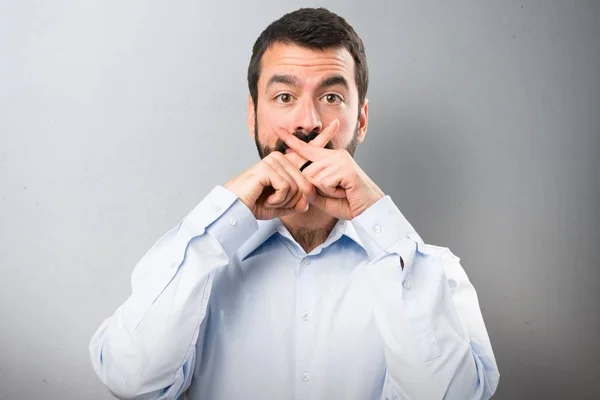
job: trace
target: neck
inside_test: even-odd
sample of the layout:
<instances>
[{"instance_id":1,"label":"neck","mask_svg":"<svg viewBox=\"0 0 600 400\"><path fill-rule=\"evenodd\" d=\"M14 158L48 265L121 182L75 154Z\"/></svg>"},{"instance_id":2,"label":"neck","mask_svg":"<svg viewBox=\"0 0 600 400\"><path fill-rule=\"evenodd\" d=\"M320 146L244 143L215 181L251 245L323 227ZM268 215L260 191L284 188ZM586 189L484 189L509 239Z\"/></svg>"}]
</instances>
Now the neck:
<instances>
[{"instance_id":1,"label":"neck","mask_svg":"<svg viewBox=\"0 0 600 400\"><path fill-rule=\"evenodd\" d=\"M304 250L307 254L326 240L338 219L326 213L311 204L308 211L304 213L295 213L279 218L296 241Z\"/></svg>"}]
</instances>

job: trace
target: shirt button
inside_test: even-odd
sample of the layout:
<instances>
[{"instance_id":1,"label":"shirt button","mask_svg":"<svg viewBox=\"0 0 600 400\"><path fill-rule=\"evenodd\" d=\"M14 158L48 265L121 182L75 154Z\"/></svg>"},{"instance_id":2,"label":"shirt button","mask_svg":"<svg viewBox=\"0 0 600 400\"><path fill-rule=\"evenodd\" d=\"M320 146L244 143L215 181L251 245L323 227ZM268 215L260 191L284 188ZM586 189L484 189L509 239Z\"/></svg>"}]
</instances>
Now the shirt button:
<instances>
[{"instance_id":1,"label":"shirt button","mask_svg":"<svg viewBox=\"0 0 600 400\"><path fill-rule=\"evenodd\" d=\"M304 321L308 321L309 320L309 316L307 311L305 311L301 314L303 315L301 316Z\"/></svg>"},{"instance_id":2,"label":"shirt button","mask_svg":"<svg viewBox=\"0 0 600 400\"><path fill-rule=\"evenodd\" d=\"M221 207L219 206L215 206L214 208L214 212L218 214L221 210Z\"/></svg>"},{"instance_id":3,"label":"shirt button","mask_svg":"<svg viewBox=\"0 0 600 400\"><path fill-rule=\"evenodd\" d=\"M307 257L303 259L302 262L305 265L309 265L311 264L311 260Z\"/></svg>"},{"instance_id":4,"label":"shirt button","mask_svg":"<svg viewBox=\"0 0 600 400\"><path fill-rule=\"evenodd\" d=\"M381 225L377 224L373 227L373 231L377 234L380 234L382 232L383 228Z\"/></svg>"},{"instance_id":5,"label":"shirt button","mask_svg":"<svg viewBox=\"0 0 600 400\"><path fill-rule=\"evenodd\" d=\"M306 372L305 371L302 375L302 379L304 382L308 382L310 378L309 374Z\"/></svg>"},{"instance_id":6,"label":"shirt button","mask_svg":"<svg viewBox=\"0 0 600 400\"><path fill-rule=\"evenodd\" d=\"M237 224L237 220L236 219L232 217L229 222L229 223L231 226L235 226Z\"/></svg>"},{"instance_id":7,"label":"shirt button","mask_svg":"<svg viewBox=\"0 0 600 400\"><path fill-rule=\"evenodd\" d=\"M450 288L453 289L457 286L456 281L453 279L449 279L448 283Z\"/></svg>"},{"instance_id":8,"label":"shirt button","mask_svg":"<svg viewBox=\"0 0 600 400\"><path fill-rule=\"evenodd\" d=\"M410 282L409 282L405 280L403 283L403 287L407 290L409 290L411 286Z\"/></svg>"},{"instance_id":9,"label":"shirt button","mask_svg":"<svg viewBox=\"0 0 600 400\"><path fill-rule=\"evenodd\" d=\"M177 262L172 262L170 266L172 270L173 269L174 269L178 267L179 265L179 263Z\"/></svg>"}]
</instances>

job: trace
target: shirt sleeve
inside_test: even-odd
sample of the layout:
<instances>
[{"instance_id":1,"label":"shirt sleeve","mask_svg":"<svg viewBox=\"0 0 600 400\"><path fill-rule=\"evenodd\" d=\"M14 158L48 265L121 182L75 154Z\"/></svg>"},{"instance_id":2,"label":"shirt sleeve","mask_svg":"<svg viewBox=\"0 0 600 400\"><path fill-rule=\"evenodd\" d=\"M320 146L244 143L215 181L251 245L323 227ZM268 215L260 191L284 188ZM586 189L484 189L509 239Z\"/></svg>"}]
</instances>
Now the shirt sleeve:
<instances>
[{"instance_id":1,"label":"shirt sleeve","mask_svg":"<svg viewBox=\"0 0 600 400\"><path fill-rule=\"evenodd\" d=\"M259 227L253 214L232 192L221 186L216 186L177 226L161 237L136 265L131 276L132 291L130 296L115 312L111 317L102 322L92 338L89 347L92 364L98 377L116 397L131 399L174 399L186 390L191 383L197 353L196 344L198 340L203 340L206 314L215 270L227 265L235 252Z\"/></svg>"},{"instance_id":2,"label":"shirt sleeve","mask_svg":"<svg viewBox=\"0 0 600 400\"><path fill-rule=\"evenodd\" d=\"M354 219L363 235L383 250L373 264L374 280L379 298L375 311L375 319L384 342L387 370L383 394L383 399L488 399L495 393L499 380L499 372L480 308L476 291L461 265L460 260L449 249L425 244L395 205L389 196L385 196L360 215Z\"/></svg>"}]
</instances>

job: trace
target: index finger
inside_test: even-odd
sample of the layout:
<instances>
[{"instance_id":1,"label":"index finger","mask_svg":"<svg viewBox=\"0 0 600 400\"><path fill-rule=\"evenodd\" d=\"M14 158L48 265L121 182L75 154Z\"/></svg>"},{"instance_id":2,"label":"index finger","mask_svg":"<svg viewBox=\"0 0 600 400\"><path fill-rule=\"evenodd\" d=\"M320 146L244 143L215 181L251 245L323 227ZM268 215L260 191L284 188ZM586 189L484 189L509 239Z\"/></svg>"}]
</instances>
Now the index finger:
<instances>
[{"instance_id":1,"label":"index finger","mask_svg":"<svg viewBox=\"0 0 600 400\"><path fill-rule=\"evenodd\" d=\"M282 127L275 130L276 135L292 150L296 153L290 153L285 155L289 160L299 167L307 162L307 160L316 160L323 157L323 152L328 150L324 148L331 139L337 132L340 124L338 119L334 119L315 139L311 140L308 144L297 138Z\"/></svg>"},{"instance_id":2,"label":"index finger","mask_svg":"<svg viewBox=\"0 0 600 400\"><path fill-rule=\"evenodd\" d=\"M317 137L309 142L309 144L319 147L324 148L330 140L337 132L340 124L338 119L334 119Z\"/></svg>"},{"instance_id":3,"label":"index finger","mask_svg":"<svg viewBox=\"0 0 600 400\"><path fill-rule=\"evenodd\" d=\"M297 168L299 168L304 164L308 161L307 160L301 157L301 156L294 152L295 153L290 153L284 154L284 157L290 162ZM281 131L281 135L289 135L289 133L286 128L280 127L276 127L275 130L279 130ZM276 133L278 137L281 137L279 133Z\"/></svg>"}]
</instances>

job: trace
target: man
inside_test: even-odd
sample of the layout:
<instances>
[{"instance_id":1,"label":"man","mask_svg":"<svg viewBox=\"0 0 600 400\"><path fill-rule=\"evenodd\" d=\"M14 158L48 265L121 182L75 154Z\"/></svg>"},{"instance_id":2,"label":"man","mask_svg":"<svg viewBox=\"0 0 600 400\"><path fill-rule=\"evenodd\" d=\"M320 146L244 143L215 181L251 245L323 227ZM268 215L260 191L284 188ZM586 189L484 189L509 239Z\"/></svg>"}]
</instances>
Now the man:
<instances>
[{"instance_id":1,"label":"man","mask_svg":"<svg viewBox=\"0 0 600 400\"><path fill-rule=\"evenodd\" d=\"M352 156L357 145L364 140L368 125L367 64L362 40L344 19L324 9L302 9L286 15L269 25L256 41L248 70L248 124L262 160L224 185L215 187L175 228L164 235L139 262L132 273L132 294L112 317L103 322L89 344L92 363L99 378L117 398L174 399L183 394L190 399L488 399L495 391L500 377L474 289L457 259L448 249L425 244L392 201L358 166Z\"/></svg>"}]
</instances>

